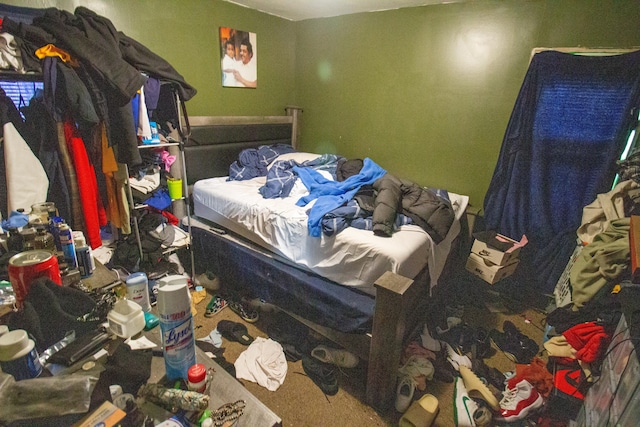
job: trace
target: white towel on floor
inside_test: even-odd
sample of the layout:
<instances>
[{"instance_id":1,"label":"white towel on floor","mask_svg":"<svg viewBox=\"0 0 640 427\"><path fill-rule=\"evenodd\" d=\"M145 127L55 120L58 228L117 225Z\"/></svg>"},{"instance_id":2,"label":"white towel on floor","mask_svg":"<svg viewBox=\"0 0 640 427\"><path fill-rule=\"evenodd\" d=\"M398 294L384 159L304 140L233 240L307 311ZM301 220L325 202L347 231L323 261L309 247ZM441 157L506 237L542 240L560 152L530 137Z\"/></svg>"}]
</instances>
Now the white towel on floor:
<instances>
[{"instance_id":1,"label":"white towel on floor","mask_svg":"<svg viewBox=\"0 0 640 427\"><path fill-rule=\"evenodd\" d=\"M260 337L257 337L249 346L245 351L241 353L234 364L237 378L255 382L271 391L276 391L284 381L288 367L285 355L282 347L278 342Z\"/></svg>"}]
</instances>

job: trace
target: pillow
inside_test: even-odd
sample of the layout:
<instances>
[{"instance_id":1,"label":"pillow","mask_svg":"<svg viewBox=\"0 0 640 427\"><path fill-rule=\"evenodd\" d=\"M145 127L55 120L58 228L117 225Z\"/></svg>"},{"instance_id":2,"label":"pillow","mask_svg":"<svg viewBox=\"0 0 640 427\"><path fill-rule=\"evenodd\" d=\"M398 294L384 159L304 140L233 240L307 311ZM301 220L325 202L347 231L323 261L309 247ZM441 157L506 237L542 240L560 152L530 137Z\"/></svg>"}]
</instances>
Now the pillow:
<instances>
[{"instance_id":1,"label":"pillow","mask_svg":"<svg viewBox=\"0 0 640 427\"><path fill-rule=\"evenodd\" d=\"M300 164L306 161L313 160L321 156L319 154L302 152L293 152L289 153L282 154L275 158L269 165L267 169L270 170L272 165L277 161L283 160L284 161L289 160L293 160Z\"/></svg>"}]
</instances>

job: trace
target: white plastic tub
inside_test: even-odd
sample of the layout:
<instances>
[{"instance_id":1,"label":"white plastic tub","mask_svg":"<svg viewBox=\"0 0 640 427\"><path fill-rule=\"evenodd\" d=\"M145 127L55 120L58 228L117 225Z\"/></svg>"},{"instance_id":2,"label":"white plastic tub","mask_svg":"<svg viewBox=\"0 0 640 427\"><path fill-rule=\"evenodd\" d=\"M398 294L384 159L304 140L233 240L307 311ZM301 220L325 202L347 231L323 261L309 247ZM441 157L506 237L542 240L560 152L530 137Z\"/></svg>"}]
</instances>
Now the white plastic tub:
<instances>
[{"instance_id":1,"label":"white plastic tub","mask_svg":"<svg viewBox=\"0 0 640 427\"><path fill-rule=\"evenodd\" d=\"M128 338L135 335L144 329L145 323L144 313L140 305L132 301L124 299L117 302L107 316L109 327L113 333L123 338Z\"/></svg>"}]
</instances>

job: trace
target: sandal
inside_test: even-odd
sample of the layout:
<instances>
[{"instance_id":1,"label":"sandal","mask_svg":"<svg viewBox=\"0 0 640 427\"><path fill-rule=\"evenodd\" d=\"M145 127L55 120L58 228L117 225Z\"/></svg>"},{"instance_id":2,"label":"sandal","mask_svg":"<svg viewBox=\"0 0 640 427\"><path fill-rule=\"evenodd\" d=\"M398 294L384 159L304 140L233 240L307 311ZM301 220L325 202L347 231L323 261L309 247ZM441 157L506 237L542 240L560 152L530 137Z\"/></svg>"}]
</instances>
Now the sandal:
<instances>
[{"instance_id":1,"label":"sandal","mask_svg":"<svg viewBox=\"0 0 640 427\"><path fill-rule=\"evenodd\" d=\"M229 307L245 321L249 323L254 323L258 321L259 315L258 311L245 302L229 301Z\"/></svg>"},{"instance_id":2,"label":"sandal","mask_svg":"<svg viewBox=\"0 0 640 427\"><path fill-rule=\"evenodd\" d=\"M206 308L205 317L210 317L218 313L228 306L226 300L214 294L212 298Z\"/></svg>"},{"instance_id":3,"label":"sandal","mask_svg":"<svg viewBox=\"0 0 640 427\"><path fill-rule=\"evenodd\" d=\"M218 332L225 338L230 341L235 341L247 346L251 344L255 340L248 332L247 328L244 324L227 320L219 320L217 327Z\"/></svg>"}]
</instances>

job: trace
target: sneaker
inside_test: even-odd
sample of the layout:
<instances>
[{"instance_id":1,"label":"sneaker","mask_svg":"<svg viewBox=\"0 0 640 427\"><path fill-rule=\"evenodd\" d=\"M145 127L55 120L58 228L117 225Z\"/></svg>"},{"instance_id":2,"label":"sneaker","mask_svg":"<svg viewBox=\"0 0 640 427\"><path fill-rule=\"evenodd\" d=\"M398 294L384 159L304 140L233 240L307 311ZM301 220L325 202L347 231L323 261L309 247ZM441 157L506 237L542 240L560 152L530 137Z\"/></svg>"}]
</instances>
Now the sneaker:
<instances>
[{"instance_id":1,"label":"sneaker","mask_svg":"<svg viewBox=\"0 0 640 427\"><path fill-rule=\"evenodd\" d=\"M323 392L326 395L332 396L337 394L339 388L335 371L333 366L322 362L312 357L304 356L302 358L302 366L305 373Z\"/></svg>"},{"instance_id":2,"label":"sneaker","mask_svg":"<svg viewBox=\"0 0 640 427\"><path fill-rule=\"evenodd\" d=\"M526 418L531 413L543 405L543 398L531 384L525 380L521 380L512 388L506 390L500 404L500 412L495 418L502 421L510 422Z\"/></svg>"},{"instance_id":3,"label":"sneaker","mask_svg":"<svg viewBox=\"0 0 640 427\"><path fill-rule=\"evenodd\" d=\"M480 378L484 378L488 384L494 387L498 390L502 390L505 388L506 380L507 379L503 373L494 367L490 367L484 363L483 359L473 359L472 364L472 369Z\"/></svg>"},{"instance_id":4,"label":"sneaker","mask_svg":"<svg viewBox=\"0 0 640 427\"><path fill-rule=\"evenodd\" d=\"M451 345L445 342L444 341L444 345L447 351L447 359L453 368L458 372L460 366L466 366L469 368L473 367L470 358L464 355L461 355L455 351Z\"/></svg>"},{"instance_id":5,"label":"sneaker","mask_svg":"<svg viewBox=\"0 0 640 427\"><path fill-rule=\"evenodd\" d=\"M243 301L228 301L229 307L245 321L249 323L254 323L258 321L259 317L258 311Z\"/></svg>"},{"instance_id":6,"label":"sneaker","mask_svg":"<svg viewBox=\"0 0 640 427\"><path fill-rule=\"evenodd\" d=\"M521 364L529 364L539 351L539 347L535 341L519 331L511 321L505 321L503 325L504 333L494 329L489 334L492 342L510 359L516 363Z\"/></svg>"},{"instance_id":7,"label":"sneaker","mask_svg":"<svg viewBox=\"0 0 640 427\"><path fill-rule=\"evenodd\" d=\"M475 427L474 416L475 412L479 409L477 403L471 398L470 398L464 385L463 379L461 377L457 377L455 382L454 391L454 422L457 427Z\"/></svg>"},{"instance_id":8,"label":"sneaker","mask_svg":"<svg viewBox=\"0 0 640 427\"><path fill-rule=\"evenodd\" d=\"M335 349L322 345L318 345L312 350L311 355L322 362L345 368L353 368L357 366L359 362L359 358L355 355L345 350L339 349Z\"/></svg>"},{"instance_id":9,"label":"sneaker","mask_svg":"<svg viewBox=\"0 0 640 427\"><path fill-rule=\"evenodd\" d=\"M412 402L415 391L415 383L413 379L407 375L403 375L399 380L397 388L396 396L395 407L398 412L402 413L406 412Z\"/></svg>"},{"instance_id":10,"label":"sneaker","mask_svg":"<svg viewBox=\"0 0 640 427\"><path fill-rule=\"evenodd\" d=\"M439 352L441 350L442 346L440 341L433 338L429 331L428 325L425 323L422 333L420 336L421 338L422 347L435 353Z\"/></svg>"},{"instance_id":11,"label":"sneaker","mask_svg":"<svg viewBox=\"0 0 640 427\"><path fill-rule=\"evenodd\" d=\"M493 425L493 413L491 409L485 405L479 403L478 408L474 413L473 417L476 427L489 427Z\"/></svg>"},{"instance_id":12,"label":"sneaker","mask_svg":"<svg viewBox=\"0 0 640 427\"><path fill-rule=\"evenodd\" d=\"M482 359L488 356L491 348L491 344L488 331L482 327L478 327L474 333L474 340L471 351L473 359Z\"/></svg>"},{"instance_id":13,"label":"sneaker","mask_svg":"<svg viewBox=\"0 0 640 427\"><path fill-rule=\"evenodd\" d=\"M205 317L211 317L216 314L223 310L223 309L227 307L227 301L217 295L213 295L211 299L206 308Z\"/></svg>"}]
</instances>

